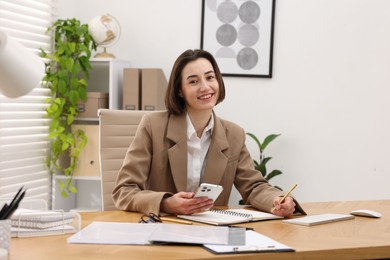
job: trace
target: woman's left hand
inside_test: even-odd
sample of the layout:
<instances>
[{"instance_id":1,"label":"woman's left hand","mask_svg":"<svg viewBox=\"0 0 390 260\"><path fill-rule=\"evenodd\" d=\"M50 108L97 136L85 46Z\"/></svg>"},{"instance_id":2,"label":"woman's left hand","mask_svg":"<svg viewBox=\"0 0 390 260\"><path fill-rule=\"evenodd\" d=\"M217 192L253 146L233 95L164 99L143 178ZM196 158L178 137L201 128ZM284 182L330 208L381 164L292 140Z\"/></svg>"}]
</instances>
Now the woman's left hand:
<instances>
[{"instance_id":1,"label":"woman's left hand","mask_svg":"<svg viewBox=\"0 0 390 260\"><path fill-rule=\"evenodd\" d=\"M273 203L274 207L271 209L271 213L279 216L288 217L292 215L294 213L295 209L295 205L296 205L292 197L286 197L284 201L281 204L280 202L282 198L283 197L275 197L273 201Z\"/></svg>"}]
</instances>

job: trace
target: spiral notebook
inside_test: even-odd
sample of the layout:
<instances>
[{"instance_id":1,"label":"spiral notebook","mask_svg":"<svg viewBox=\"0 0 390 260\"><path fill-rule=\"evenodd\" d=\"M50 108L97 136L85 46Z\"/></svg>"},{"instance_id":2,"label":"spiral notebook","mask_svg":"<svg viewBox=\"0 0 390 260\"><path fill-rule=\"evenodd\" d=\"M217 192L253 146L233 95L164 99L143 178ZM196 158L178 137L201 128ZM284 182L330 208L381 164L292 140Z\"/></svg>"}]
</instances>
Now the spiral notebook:
<instances>
[{"instance_id":1,"label":"spiral notebook","mask_svg":"<svg viewBox=\"0 0 390 260\"><path fill-rule=\"evenodd\" d=\"M214 225L226 225L257 221L278 219L282 219L284 217L279 216L269 213L259 211L243 209L232 209L226 210L214 209L210 209L210 210L202 213L190 215L179 215L176 217L180 218L203 223Z\"/></svg>"}]
</instances>

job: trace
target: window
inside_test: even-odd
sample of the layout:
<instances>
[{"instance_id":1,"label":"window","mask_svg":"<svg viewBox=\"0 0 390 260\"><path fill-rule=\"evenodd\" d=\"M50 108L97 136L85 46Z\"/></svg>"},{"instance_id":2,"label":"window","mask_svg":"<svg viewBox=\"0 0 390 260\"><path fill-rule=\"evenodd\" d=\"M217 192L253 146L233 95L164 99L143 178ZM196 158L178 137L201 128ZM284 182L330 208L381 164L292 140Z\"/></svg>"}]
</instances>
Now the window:
<instances>
[{"instance_id":1,"label":"window","mask_svg":"<svg viewBox=\"0 0 390 260\"><path fill-rule=\"evenodd\" d=\"M47 169L45 162L48 152L49 142L47 138L49 125L49 121L46 117L45 106L45 100L50 94L50 90L38 87L27 95L19 98L11 99L0 94L0 198L11 198L21 186L28 188L26 198L43 199L49 204L50 200L52 183L51 176ZM50 52L52 44L51 36L45 33L54 20L54 0L0 0L0 29L38 55L40 48ZM23 77L23 71L20 71L20 76Z\"/></svg>"}]
</instances>

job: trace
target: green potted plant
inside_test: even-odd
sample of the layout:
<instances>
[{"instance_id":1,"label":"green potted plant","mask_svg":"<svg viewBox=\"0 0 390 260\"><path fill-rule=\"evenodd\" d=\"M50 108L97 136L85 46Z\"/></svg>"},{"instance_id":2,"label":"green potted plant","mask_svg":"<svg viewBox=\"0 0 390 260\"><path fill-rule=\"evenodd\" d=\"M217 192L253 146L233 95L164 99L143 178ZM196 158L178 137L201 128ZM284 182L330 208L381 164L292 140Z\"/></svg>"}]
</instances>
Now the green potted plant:
<instances>
[{"instance_id":1,"label":"green potted plant","mask_svg":"<svg viewBox=\"0 0 390 260\"><path fill-rule=\"evenodd\" d=\"M52 53L47 53L41 49L42 57L47 59L46 66L46 73L43 79L43 83L51 92L51 96L47 101L47 115L51 120L49 131L49 139L51 140L50 151L47 161L48 168L52 174L60 173L66 176L65 181L59 180L58 181L62 196L67 196L70 192L74 193L78 192L72 181L73 172L77 164L77 159L81 150L87 144L87 138L85 134L82 130L72 131L71 125L78 116L78 103L87 99L87 81L91 67L90 60L92 50L96 50L96 44L88 31L88 25L82 24L76 19L71 19L63 20L59 19L47 30L53 33L54 41L54 48ZM68 158L64 162L64 158Z\"/></svg>"},{"instance_id":2,"label":"green potted plant","mask_svg":"<svg viewBox=\"0 0 390 260\"><path fill-rule=\"evenodd\" d=\"M247 135L253 139L256 143L260 153L259 158L259 160L253 159L255 169L261 173L264 178L268 181L277 176L282 174L282 171L275 169L270 172L268 172L267 167L267 163L273 158L271 157L266 157L264 153L265 150L268 145L275 139L281 135L279 134L271 134L265 137L265 138L262 143L259 140L254 134L248 132ZM244 204L244 200L240 200L238 204L243 205ZM283 190L278 186L273 185L275 186L274 187L280 190Z\"/></svg>"}]
</instances>

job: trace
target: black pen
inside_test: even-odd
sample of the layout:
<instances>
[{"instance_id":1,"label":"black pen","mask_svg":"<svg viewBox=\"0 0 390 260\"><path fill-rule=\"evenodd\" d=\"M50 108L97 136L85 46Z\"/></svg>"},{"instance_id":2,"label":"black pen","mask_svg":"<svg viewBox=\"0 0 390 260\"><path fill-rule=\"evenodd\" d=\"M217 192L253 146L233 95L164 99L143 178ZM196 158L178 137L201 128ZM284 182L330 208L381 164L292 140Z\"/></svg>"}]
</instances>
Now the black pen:
<instances>
[{"instance_id":1,"label":"black pen","mask_svg":"<svg viewBox=\"0 0 390 260\"><path fill-rule=\"evenodd\" d=\"M23 188L23 185L18 191L14 197L13 198L10 204L8 206L6 202L0 212L0 220L2 220L6 219L7 212L8 212L15 202L16 200Z\"/></svg>"},{"instance_id":2,"label":"black pen","mask_svg":"<svg viewBox=\"0 0 390 260\"><path fill-rule=\"evenodd\" d=\"M5 203L2 208L0 212L0 220L3 220L4 219L3 216L7 210L8 209L8 205L9 204Z\"/></svg>"},{"instance_id":3,"label":"black pen","mask_svg":"<svg viewBox=\"0 0 390 260\"><path fill-rule=\"evenodd\" d=\"M18 207L21 200L24 198L26 190L24 190L20 195L20 192L23 187L18 191L18 192L12 201L4 215L3 214L3 219L8 219L14 212Z\"/></svg>"},{"instance_id":4,"label":"black pen","mask_svg":"<svg viewBox=\"0 0 390 260\"><path fill-rule=\"evenodd\" d=\"M12 205L13 205L18 198L19 195L23 189L24 186L22 186L18 191L12 200L9 206L10 208L11 206Z\"/></svg>"}]
</instances>

